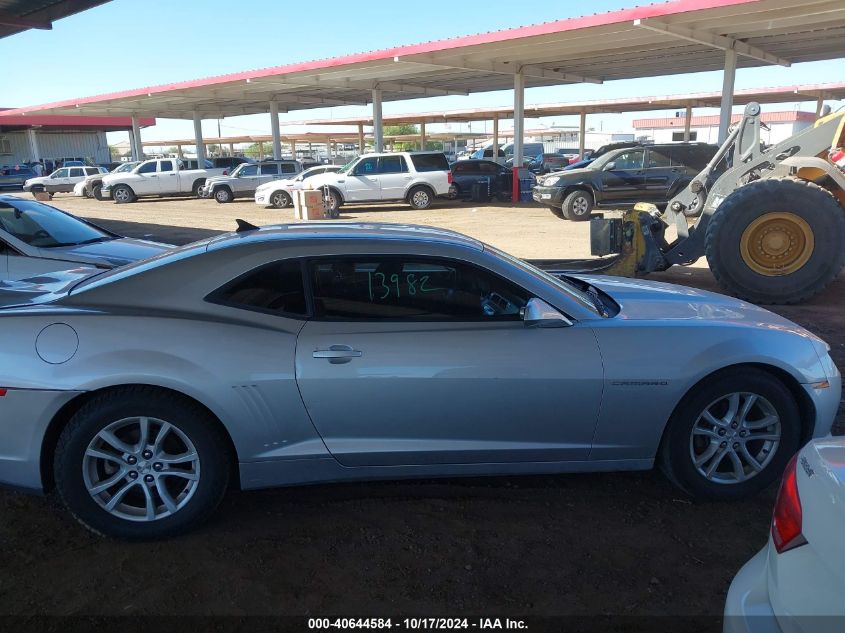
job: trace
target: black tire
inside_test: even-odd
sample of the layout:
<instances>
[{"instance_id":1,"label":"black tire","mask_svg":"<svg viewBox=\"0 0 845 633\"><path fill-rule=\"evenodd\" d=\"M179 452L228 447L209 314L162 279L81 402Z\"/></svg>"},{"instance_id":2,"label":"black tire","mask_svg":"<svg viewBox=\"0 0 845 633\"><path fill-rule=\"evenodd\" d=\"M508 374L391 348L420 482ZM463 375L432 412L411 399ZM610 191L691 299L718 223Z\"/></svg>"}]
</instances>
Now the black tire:
<instances>
[{"instance_id":1,"label":"black tire","mask_svg":"<svg viewBox=\"0 0 845 633\"><path fill-rule=\"evenodd\" d=\"M408 192L407 199L408 204L415 210L424 210L430 208L434 200L434 193L429 187L420 185L414 187Z\"/></svg>"},{"instance_id":2,"label":"black tire","mask_svg":"<svg viewBox=\"0 0 845 633\"><path fill-rule=\"evenodd\" d=\"M339 210L343 203L342 195L337 190L329 188L325 196L328 217L335 220L339 215Z\"/></svg>"},{"instance_id":3,"label":"black tire","mask_svg":"<svg viewBox=\"0 0 845 633\"><path fill-rule=\"evenodd\" d=\"M709 223L705 240L705 254L710 268L720 285L729 293L755 303L772 304L797 303L805 301L825 288L845 268L845 211L832 194L816 184L795 179L755 181L736 190L719 206ZM805 228L791 220L788 225L797 231L784 233L791 244L797 243L792 236L796 234L799 246L791 256L787 250L784 256L794 258L791 271L781 274L760 264L762 245L757 246L755 227L767 217L776 218L775 214L799 217ZM807 226L812 236L812 247L805 237ZM804 262L800 254L809 258Z\"/></svg>"},{"instance_id":4,"label":"black tire","mask_svg":"<svg viewBox=\"0 0 845 633\"><path fill-rule=\"evenodd\" d=\"M219 187L214 190L213 195L214 199L219 203L223 204L232 202L234 200L234 196L231 190L228 187L224 186L223 187Z\"/></svg>"},{"instance_id":5,"label":"black tire","mask_svg":"<svg viewBox=\"0 0 845 633\"><path fill-rule=\"evenodd\" d=\"M549 210L553 213L552 214L561 219L564 219L564 214L562 208L556 206L550 205L548 205Z\"/></svg>"},{"instance_id":6,"label":"black tire","mask_svg":"<svg viewBox=\"0 0 845 633\"><path fill-rule=\"evenodd\" d=\"M97 199L98 200L102 200L104 199L102 193L102 185L96 185L92 187L92 191L91 191L93 198Z\"/></svg>"},{"instance_id":7,"label":"black tire","mask_svg":"<svg viewBox=\"0 0 845 633\"><path fill-rule=\"evenodd\" d=\"M585 221L590 219L592 211L594 205L592 196L588 191L582 190L575 190L566 196L562 204L562 214L564 218L573 221Z\"/></svg>"},{"instance_id":8,"label":"black tire","mask_svg":"<svg viewBox=\"0 0 845 633\"><path fill-rule=\"evenodd\" d=\"M204 178L193 183L191 192L194 198L200 198L201 196L200 190L201 190L205 183Z\"/></svg>"},{"instance_id":9,"label":"black tire","mask_svg":"<svg viewBox=\"0 0 845 633\"><path fill-rule=\"evenodd\" d=\"M269 200L271 206L278 209L282 208L286 208L292 205L292 200L290 195L285 190L277 190L272 193Z\"/></svg>"},{"instance_id":10,"label":"black tire","mask_svg":"<svg viewBox=\"0 0 845 633\"><path fill-rule=\"evenodd\" d=\"M145 386L136 386L109 390L85 403L71 419L60 435L54 458L54 471L57 490L62 501L77 520L97 534L132 540L145 540L169 537L193 528L209 517L221 501L228 485L231 468L231 461L226 442L216 420L204 409L191 400L173 392ZM91 442L97 434L113 422L137 416L146 416L170 422L190 439L199 457L199 479L186 504L169 515L149 521L138 521L114 516L98 503L87 489L83 476L83 458ZM160 496L158 509L165 506ZM137 477L135 486L144 485ZM115 486L123 485L124 479Z\"/></svg>"},{"instance_id":11,"label":"black tire","mask_svg":"<svg viewBox=\"0 0 845 633\"><path fill-rule=\"evenodd\" d=\"M789 459L800 447L802 431L800 413L792 393L780 380L763 370L747 367L736 367L717 373L696 385L678 406L665 430L658 457L660 467L670 481L694 498L725 501L742 499L754 495L779 479ZM781 424L780 440L770 460L763 469L742 482L722 483L711 481L699 472L693 461L691 443L692 430L700 416L710 404L731 393L751 393L768 401L776 412ZM719 468L732 468L730 459L724 459ZM736 441L725 436L726 444ZM752 447L751 451L759 449Z\"/></svg>"},{"instance_id":12,"label":"black tire","mask_svg":"<svg viewBox=\"0 0 845 633\"><path fill-rule=\"evenodd\" d=\"M128 185L120 184L111 189L112 199L118 204L134 203L137 199L137 197L132 189Z\"/></svg>"}]
</instances>

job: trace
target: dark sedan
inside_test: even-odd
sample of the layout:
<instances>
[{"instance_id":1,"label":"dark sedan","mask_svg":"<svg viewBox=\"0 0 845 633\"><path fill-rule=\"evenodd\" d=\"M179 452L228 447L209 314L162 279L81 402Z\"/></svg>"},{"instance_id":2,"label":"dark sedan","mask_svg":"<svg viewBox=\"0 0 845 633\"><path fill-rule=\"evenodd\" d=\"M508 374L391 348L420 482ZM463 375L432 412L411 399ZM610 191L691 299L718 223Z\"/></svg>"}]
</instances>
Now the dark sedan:
<instances>
[{"instance_id":1,"label":"dark sedan","mask_svg":"<svg viewBox=\"0 0 845 633\"><path fill-rule=\"evenodd\" d=\"M457 198L468 198L472 196L473 184L482 183L482 195L486 197L509 196L512 189L512 172L510 168L490 160L472 160L457 161L452 166L453 183Z\"/></svg>"}]
</instances>

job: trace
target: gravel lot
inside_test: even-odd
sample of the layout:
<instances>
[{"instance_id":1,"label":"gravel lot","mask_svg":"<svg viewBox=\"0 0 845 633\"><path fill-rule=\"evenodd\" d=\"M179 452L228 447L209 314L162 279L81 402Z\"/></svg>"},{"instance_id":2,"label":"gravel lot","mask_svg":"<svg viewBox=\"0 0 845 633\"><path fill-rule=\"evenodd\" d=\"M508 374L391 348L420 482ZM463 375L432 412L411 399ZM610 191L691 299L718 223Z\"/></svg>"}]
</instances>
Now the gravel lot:
<instances>
[{"instance_id":1,"label":"gravel lot","mask_svg":"<svg viewBox=\"0 0 845 633\"><path fill-rule=\"evenodd\" d=\"M60 511L55 500L0 491L0 614L168 615L187 614L265 615L285 614L386 616L413 615L691 615L708 616L697 630L717 631L728 584L740 566L766 542L774 489L748 502L733 504L692 504L655 472L547 477L470 479L333 485L230 494L213 520L197 532L165 543L129 544L92 537ZM589 256L588 224L563 222L541 207L442 205L422 213L398 206L342 209L342 219L430 224L465 232L525 258L571 258ZM205 200L150 200L123 206L57 195L53 204L128 235L181 243L234 227L235 216L260 224L291 221L293 212L260 209L250 201L221 205ZM845 339L841 327L845 283L840 278L824 295L805 305L774 308L829 340L838 365L845 366ZM705 264L654 275L655 279L717 289ZM837 428L845 429L841 409Z\"/></svg>"}]
</instances>

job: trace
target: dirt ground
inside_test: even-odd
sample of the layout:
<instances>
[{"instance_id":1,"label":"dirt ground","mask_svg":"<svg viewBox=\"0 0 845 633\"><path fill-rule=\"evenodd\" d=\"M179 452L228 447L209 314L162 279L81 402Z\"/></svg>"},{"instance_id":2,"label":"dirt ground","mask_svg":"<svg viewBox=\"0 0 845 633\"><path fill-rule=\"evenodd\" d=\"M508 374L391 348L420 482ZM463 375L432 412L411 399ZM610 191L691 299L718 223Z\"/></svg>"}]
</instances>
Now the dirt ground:
<instances>
[{"instance_id":1,"label":"dirt ground","mask_svg":"<svg viewBox=\"0 0 845 633\"><path fill-rule=\"evenodd\" d=\"M488 616L608 615L612 616L677 615L707 616L699 630L718 631L727 587L736 572L766 541L775 490L743 503L690 503L656 472L545 477L462 479L331 485L230 494L214 518L197 532L169 542L134 544L98 539L70 520L54 500L0 491L0 613L11 615L338 615L379 616L483 615ZM471 207L468 203L415 212L399 206L342 210L343 219L431 224L465 232L525 258L571 258L589 256L588 223L563 222L538 206ZM261 209L249 201L224 205L198 200L147 201L122 206L59 195L53 204L127 235L181 243L234 227L235 216L261 225L292 220L292 212ZM828 291L805 305L772 308L826 338L840 367L845 366L845 338L841 329L845 282L840 278ZM656 279L718 290L705 264L652 275ZM841 409L837 429L845 430Z\"/></svg>"}]
</instances>

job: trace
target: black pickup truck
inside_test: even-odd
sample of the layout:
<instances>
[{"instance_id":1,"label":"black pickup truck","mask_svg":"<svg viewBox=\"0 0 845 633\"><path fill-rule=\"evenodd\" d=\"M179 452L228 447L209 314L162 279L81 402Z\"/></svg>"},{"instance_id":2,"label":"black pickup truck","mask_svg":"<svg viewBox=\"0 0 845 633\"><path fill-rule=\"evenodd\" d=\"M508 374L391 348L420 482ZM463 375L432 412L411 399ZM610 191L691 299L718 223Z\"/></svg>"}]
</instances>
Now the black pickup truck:
<instances>
[{"instance_id":1,"label":"black pickup truck","mask_svg":"<svg viewBox=\"0 0 845 633\"><path fill-rule=\"evenodd\" d=\"M589 220L593 208L620 209L630 208L638 202L647 202L660 206L665 204L709 163L719 146L701 143L673 143L648 145L618 149L607 152L583 168L555 172L538 180L532 194L535 201L545 205L558 217L576 221Z\"/></svg>"}]
</instances>

